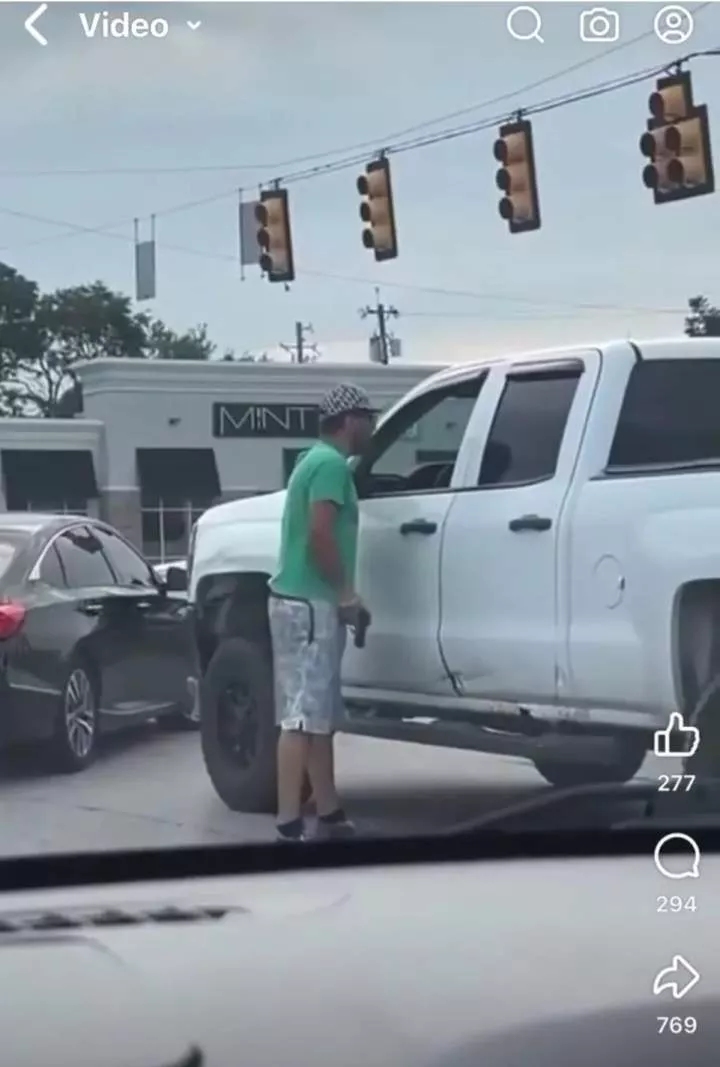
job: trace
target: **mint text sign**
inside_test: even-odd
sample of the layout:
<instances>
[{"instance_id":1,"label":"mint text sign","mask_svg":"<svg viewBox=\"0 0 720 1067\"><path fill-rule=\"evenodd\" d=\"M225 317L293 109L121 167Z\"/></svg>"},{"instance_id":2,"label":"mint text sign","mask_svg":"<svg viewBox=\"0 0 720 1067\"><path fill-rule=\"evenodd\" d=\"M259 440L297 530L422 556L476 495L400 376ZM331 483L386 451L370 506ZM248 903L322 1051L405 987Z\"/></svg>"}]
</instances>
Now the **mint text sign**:
<instances>
[{"instance_id":1,"label":"mint text sign","mask_svg":"<svg viewBox=\"0 0 720 1067\"><path fill-rule=\"evenodd\" d=\"M251 437L274 438L312 438L318 436L318 409L313 405L241 403L215 402L212 410L213 436L217 438L242 438Z\"/></svg>"}]
</instances>

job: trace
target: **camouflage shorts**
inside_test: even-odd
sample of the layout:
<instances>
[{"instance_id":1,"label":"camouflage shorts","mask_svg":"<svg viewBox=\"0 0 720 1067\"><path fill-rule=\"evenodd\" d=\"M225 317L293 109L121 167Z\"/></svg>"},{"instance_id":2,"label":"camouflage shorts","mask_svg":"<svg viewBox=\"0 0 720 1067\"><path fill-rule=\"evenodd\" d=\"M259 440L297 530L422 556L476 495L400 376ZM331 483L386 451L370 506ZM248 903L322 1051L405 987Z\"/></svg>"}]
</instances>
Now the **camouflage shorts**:
<instances>
[{"instance_id":1,"label":"camouflage shorts","mask_svg":"<svg viewBox=\"0 0 720 1067\"><path fill-rule=\"evenodd\" d=\"M269 602L269 616L273 655L276 721L282 730L327 735L336 731L345 717L341 688L341 665L346 639L346 628L339 621L336 607L327 602L287 598L271 595Z\"/></svg>"}]
</instances>

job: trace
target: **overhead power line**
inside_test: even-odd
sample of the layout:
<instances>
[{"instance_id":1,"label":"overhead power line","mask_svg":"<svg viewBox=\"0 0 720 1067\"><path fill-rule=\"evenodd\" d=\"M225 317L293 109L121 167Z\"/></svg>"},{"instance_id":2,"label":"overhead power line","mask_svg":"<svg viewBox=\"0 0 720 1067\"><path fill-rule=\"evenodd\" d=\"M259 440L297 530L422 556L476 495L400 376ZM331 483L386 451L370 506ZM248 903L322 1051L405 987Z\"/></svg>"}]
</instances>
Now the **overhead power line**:
<instances>
[{"instance_id":1,"label":"overhead power line","mask_svg":"<svg viewBox=\"0 0 720 1067\"><path fill-rule=\"evenodd\" d=\"M651 29L596 52L594 51L580 60L533 81L494 96L378 136L371 139L284 159L265 162L209 164L191 164L176 166L147 167L0 169L0 179L8 177L82 177L181 174L264 172L276 174L306 164L315 164L337 156L373 151L379 145L386 146L435 126L453 121L468 115L507 103L570 75L655 36L655 31ZM690 12L694 17L703 10L712 6L712 0L706 0L691 7Z\"/></svg>"},{"instance_id":2,"label":"overhead power line","mask_svg":"<svg viewBox=\"0 0 720 1067\"><path fill-rule=\"evenodd\" d=\"M454 298L515 304L526 308L545 307L584 312L596 312L640 314L661 314L676 315L685 313L686 308L659 306L645 306L616 304L611 302L575 302L561 299L532 297L495 291L479 291L383 279L383 288L393 289L446 298ZM69 229L71 233L58 235L62 238L70 236L91 236L118 241L130 247L136 242L133 236L100 227L96 228L44 216L38 216L25 212L15 212L0 206L0 214L18 215L22 218ZM377 279L366 276L348 275L300 266L296 271L298 277L315 278L366 287L377 286ZM158 242L159 248L182 255L237 265L237 253L224 253L172 243Z\"/></svg>"},{"instance_id":3,"label":"overhead power line","mask_svg":"<svg viewBox=\"0 0 720 1067\"><path fill-rule=\"evenodd\" d=\"M538 115L583 102L648 81L669 70L698 58L720 55L720 47L692 53L661 66L654 66L523 107L518 112L525 116ZM499 113L480 121L443 129L431 134L386 145L383 150L386 155L406 153L493 129L507 118L506 113ZM269 178L265 184L276 182L286 185L340 172L367 163L367 153L363 152L316 166ZM236 188L222 190L207 196L166 206L151 212L155 219L188 212L222 201L237 198L238 192ZM83 233L111 235L109 231L133 224L136 219L127 217L100 227L68 224L67 238ZM20 218L24 217L48 224L62 226L66 224L0 206L1 213ZM55 235L28 242L34 244L63 239L63 235Z\"/></svg>"},{"instance_id":4,"label":"overhead power line","mask_svg":"<svg viewBox=\"0 0 720 1067\"><path fill-rule=\"evenodd\" d=\"M617 91L650 79L699 57L720 55L720 49L709 49L682 57L660 67L649 68L523 107L519 113L525 116L541 114ZM130 218L101 226L94 226L66 221L0 206L1 214L62 228L63 233L26 242L31 245L80 236L95 236L134 244L134 237L118 231L138 221ZM450 128L390 145L384 151L389 154L411 151L495 127L504 117L499 115L481 121ZM545 306L548 302L497 294L463 292L385 281L389 287L406 288L414 291L502 301L517 299L527 304ZM196 210L209 204L237 197L238 190L234 189L168 206L153 213L152 219ZM285 184L339 171L366 162L367 156L363 154L275 179ZM558 302L556 306L588 311L612 310L639 313L678 313L678 309L656 308L631 308L612 305ZM221 261L237 263L237 254L225 254L159 241L159 247L173 252ZM297 275L321 277L363 285L374 284L375 279L359 279L301 268Z\"/></svg>"}]
</instances>

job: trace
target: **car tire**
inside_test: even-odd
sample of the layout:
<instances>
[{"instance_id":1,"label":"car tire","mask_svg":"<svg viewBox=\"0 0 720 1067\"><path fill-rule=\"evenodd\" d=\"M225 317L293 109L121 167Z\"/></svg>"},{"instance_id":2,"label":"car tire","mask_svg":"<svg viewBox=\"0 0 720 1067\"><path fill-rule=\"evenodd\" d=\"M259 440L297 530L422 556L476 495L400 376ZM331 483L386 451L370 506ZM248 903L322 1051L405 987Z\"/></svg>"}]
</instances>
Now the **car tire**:
<instances>
[{"instance_id":1,"label":"car tire","mask_svg":"<svg viewBox=\"0 0 720 1067\"><path fill-rule=\"evenodd\" d=\"M618 742L618 759L613 763L576 763L569 761L560 761L540 754L532 760L537 771L550 785L561 788L572 788L586 785L623 784L635 777L645 760L648 749L644 740L632 741Z\"/></svg>"},{"instance_id":2,"label":"car tire","mask_svg":"<svg viewBox=\"0 0 720 1067\"><path fill-rule=\"evenodd\" d=\"M277 730L275 723L272 662L268 649L261 644L236 637L224 640L214 653L200 686L200 727L202 752L206 768L216 792L230 810L249 813L270 813L276 810L276 764Z\"/></svg>"},{"instance_id":3,"label":"car tire","mask_svg":"<svg viewBox=\"0 0 720 1067\"><path fill-rule=\"evenodd\" d=\"M70 664L63 685L48 755L53 769L62 773L77 773L88 767L95 760L99 728L99 689L95 675L89 664L84 659L75 659Z\"/></svg>"}]
</instances>

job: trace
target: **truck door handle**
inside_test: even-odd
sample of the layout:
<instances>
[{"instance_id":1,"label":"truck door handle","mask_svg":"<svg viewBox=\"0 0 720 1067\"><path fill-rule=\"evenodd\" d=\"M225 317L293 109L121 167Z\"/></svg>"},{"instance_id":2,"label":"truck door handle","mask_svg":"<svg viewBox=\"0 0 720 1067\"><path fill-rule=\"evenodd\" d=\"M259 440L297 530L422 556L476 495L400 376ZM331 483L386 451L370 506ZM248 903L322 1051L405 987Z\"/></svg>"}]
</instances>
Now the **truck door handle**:
<instances>
[{"instance_id":1,"label":"truck door handle","mask_svg":"<svg viewBox=\"0 0 720 1067\"><path fill-rule=\"evenodd\" d=\"M511 520L508 525L511 532L532 531L541 532L549 530L552 525L552 520L546 517L542 517L535 514L527 514Z\"/></svg>"},{"instance_id":2,"label":"truck door handle","mask_svg":"<svg viewBox=\"0 0 720 1067\"><path fill-rule=\"evenodd\" d=\"M437 530L437 524L424 519L417 519L401 524L399 529L401 534L405 535L413 533L417 533L427 535L433 535Z\"/></svg>"}]
</instances>

